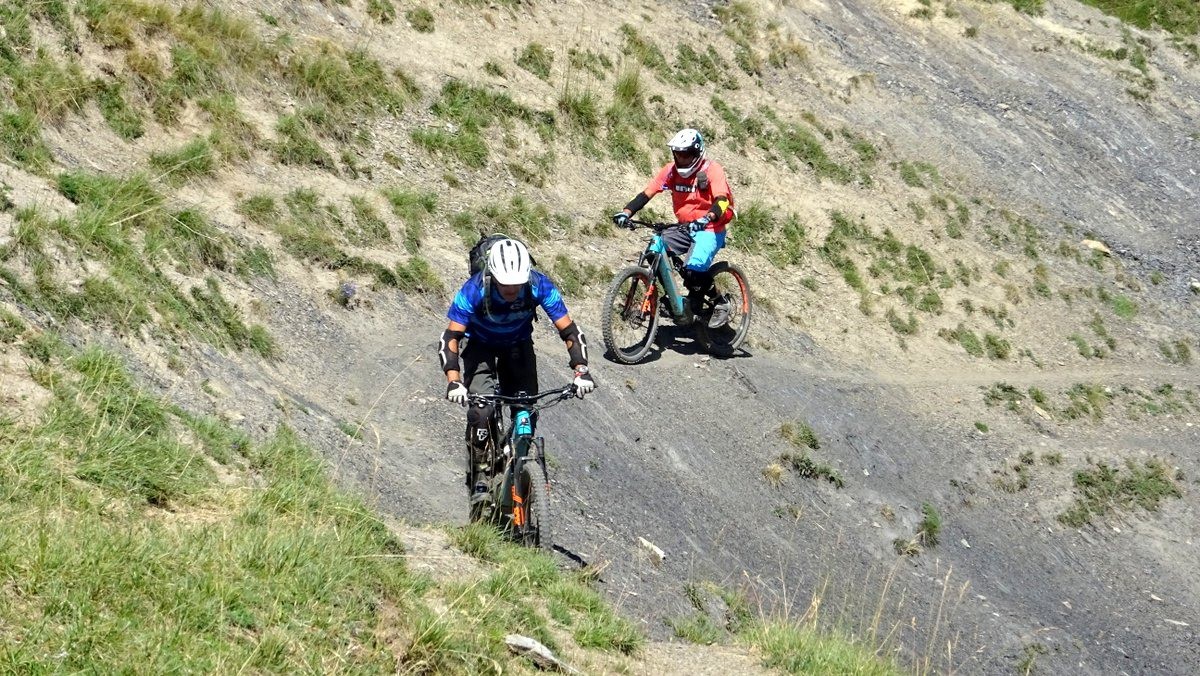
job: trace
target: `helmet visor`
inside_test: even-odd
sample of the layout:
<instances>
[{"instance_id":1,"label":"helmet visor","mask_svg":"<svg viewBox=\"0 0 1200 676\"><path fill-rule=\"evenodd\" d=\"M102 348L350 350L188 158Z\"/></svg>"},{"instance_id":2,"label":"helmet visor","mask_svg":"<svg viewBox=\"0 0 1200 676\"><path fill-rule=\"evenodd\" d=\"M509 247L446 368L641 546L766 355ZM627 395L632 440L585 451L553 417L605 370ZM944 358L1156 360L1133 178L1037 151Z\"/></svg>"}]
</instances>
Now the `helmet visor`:
<instances>
[{"instance_id":1,"label":"helmet visor","mask_svg":"<svg viewBox=\"0 0 1200 676\"><path fill-rule=\"evenodd\" d=\"M685 170L690 168L700 159L700 151L696 149L689 149L685 150L673 150L672 153L674 162L677 168Z\"/></svg>"}]
</instances>

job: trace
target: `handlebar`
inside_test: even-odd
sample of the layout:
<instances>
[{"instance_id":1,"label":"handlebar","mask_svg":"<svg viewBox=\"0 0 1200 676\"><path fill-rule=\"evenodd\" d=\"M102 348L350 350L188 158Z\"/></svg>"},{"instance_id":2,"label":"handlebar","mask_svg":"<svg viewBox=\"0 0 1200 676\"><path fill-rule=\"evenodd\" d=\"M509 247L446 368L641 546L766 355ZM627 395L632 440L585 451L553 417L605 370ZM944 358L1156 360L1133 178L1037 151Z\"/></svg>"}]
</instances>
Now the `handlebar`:
<instances>
[{"instance_id":1,"label":"handlebar","mask_svg":"<svg viewBox=\"0 0 1200 676\"><path fill-rule=\"evenodd\" d=\"M654 230L656 233L660 233L666 230L679 227L683 227L687 225L686 223L673 223L651 222L643 221L630 218L628 223Z\"/></svg>"},{"instance_id":2,"label":"handlebar","mask_svg":"<svg viewBox=\"0 0 1200 676\"><path fill-rule=\"evenodd\" d=\"M530 407L543 408L560 401L577 395L577 387L572 384L531 395L510 396L497 394L468 394L468 403L496 403ZM538 406L538 402L551 397L559 397L556 401L551 402Z\"/></svg>"}]
</instances>

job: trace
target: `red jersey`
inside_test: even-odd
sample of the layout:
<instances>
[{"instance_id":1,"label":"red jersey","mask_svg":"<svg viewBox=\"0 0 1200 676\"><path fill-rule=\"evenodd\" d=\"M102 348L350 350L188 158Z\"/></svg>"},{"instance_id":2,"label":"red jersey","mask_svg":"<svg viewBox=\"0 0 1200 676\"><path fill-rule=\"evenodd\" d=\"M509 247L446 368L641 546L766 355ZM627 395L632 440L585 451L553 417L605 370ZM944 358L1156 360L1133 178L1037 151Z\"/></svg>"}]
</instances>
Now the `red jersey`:
<instances>
[{"instance_id":1,"label":"red jersey","mask_svg":"<svg viewBox=\"0 0 1200 676\"><path fill-rule=\"evenodd\" d=\"M671 191L674 214L679 223L697 220L710 211L714 201L723 197L723 215L717 222L711 223L705 229L722 233L734 216L734 207L733 196L728 184L724 170L717 162L704 159L697 171L687 178L680 177L675 170L673 162L664 165L646 187L644 193L651 197L663 191ZM702 183L698 186L698 179L703 175L706 179L706 185Z\"/></svg>"}]
</instances>

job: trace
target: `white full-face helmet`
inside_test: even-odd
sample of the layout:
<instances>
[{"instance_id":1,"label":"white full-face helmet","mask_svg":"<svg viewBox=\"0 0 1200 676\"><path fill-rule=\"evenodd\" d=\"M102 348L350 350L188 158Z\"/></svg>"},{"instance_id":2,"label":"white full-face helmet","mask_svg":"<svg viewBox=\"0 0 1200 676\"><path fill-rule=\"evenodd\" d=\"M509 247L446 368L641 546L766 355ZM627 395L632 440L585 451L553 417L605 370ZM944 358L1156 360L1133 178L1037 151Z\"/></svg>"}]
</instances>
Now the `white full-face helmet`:
<instances>
[{"instance_id":1,"label":"white full-face helmet","mask_svg":"<svg viewBox=\"0 0 1200 676\"><path fill-rule=\"evenodd\" d=\"M497 283L507 285L525 284L529 281L531 265L530 255L526 246L517 240L505 239L495 243L491 248L488 257L488 269L493 280Z\"/></svg>"},{"instance_id":2,"label":"white full-face helmet","mask_svg":"<svg viewBox=\"0 0 1200 676\"><path fill-rule=\"evenodd\" d=\"M676 173L683 178L689 178L700 166L705 154L705 145L703 137L697 129L686 128L679 131L668 143L673 155Z\"/></svg>"}]
</instances>

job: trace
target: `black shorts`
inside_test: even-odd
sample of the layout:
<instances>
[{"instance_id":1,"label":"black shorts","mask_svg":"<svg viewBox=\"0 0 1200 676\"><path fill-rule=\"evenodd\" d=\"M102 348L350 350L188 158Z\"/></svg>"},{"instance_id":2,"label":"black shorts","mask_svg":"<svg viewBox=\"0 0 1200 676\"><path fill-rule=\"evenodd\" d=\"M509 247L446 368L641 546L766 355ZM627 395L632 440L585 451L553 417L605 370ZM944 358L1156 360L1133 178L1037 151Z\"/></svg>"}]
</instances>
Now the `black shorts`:
<instances>
[{"instance_id":1,"label":"black shorts","mask_svg":"<svg viewBox=\"0 0 1200 676\"><path fill-rule=\"evenodd\" d=\"M507 396L514 396L521 392L535 395L538 391L536 360L532 339L509 345L492 345L468 339L461 355L463 381L470 392L476 394L490 394L494 392Z\"/></svg>"}]
</instances>

